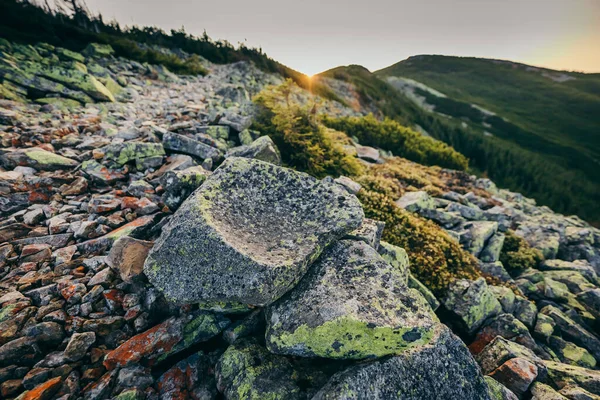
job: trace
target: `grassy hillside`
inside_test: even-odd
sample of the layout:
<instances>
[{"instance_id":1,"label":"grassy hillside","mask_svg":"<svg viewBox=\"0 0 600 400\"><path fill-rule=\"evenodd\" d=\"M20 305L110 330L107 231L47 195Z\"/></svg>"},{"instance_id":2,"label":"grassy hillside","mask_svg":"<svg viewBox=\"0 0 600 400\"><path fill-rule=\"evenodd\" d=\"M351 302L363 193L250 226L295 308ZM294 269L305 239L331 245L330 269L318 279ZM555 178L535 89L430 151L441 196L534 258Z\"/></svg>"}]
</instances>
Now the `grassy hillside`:
<instances>
[{"instance_id":1,"label":"grassy hillside","mask_svg":"<svg viewBox=\"0 0 600 400\"><path fill-rule=\"evenodd\" d=\"M469 164L473 172L492 178L497 184L525 194L536 199L539 203L548 205L560 212L576 214L596 224L600 223L600 183L592 171L593 159L589 154L584 154L575 147L555 142L549 137L542 137L510 121L504 120L500 109L493 109L486 103L476 103L493 111L497 111L497 115L486 114L472 107L470 102L452 98L435 96L431 92L417 88L418 94L430 104L434 104L436 112L429 111L412 100L404 93L386 81L387 76L382 71L375 74L360 66L337 67L318 76L336 79L352 84L366 110L376 106L381 115L392 118L406 126L422 129L428 134L449 144L469 158ZM586 86L587 90L571 89L580 91L583 96L594 97L593 90ZM441 86L427 81L427 85L448 95ZM594 82L598 76L584 76ZM455 116L449 119L447 115Z\"/></svg>"},{"instance_id":2,"label":"grassy hillside","mask_svg":"<svg viewBox=\"0 0 600 400\"><path fill-rule=\"evenodd\" d=\"M581 169L592 179L600 179L597 170L600 164L600 74L585 74L548 70L510 62L484 59L438 56L416 56L376 72L377 77L397 76L406 77L419 81L445 94L449 99L437 99L447 103L436 106L436 110L456 117L469 119L476 123L482 122L463 112L459 107L448 107L454 100L464 105L475 104L495 113L498 117L485 121L493 129L492 133L514 142L520 146L551 158L569 168Z\"/></svg>"}]
</instances>

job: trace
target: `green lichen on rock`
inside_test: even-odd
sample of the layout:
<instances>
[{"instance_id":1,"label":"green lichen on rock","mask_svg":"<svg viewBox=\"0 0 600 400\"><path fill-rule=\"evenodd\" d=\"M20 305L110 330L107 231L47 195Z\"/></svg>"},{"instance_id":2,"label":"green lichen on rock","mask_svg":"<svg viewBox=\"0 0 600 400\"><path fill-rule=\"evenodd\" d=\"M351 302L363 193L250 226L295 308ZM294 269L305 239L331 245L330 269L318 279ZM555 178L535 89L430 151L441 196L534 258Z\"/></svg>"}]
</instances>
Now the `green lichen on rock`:
<instances>
[{"instance_id":1,"label":"green lichen on rock","mask_svg":"<svg viewBox=\"0 0 600 400\"><path fill-rule=\"evenodd\" d=\"M332 358L353 359L375 358L391 354L398 354L408 347L421 345L427 343L431 338L431 331L426 329L412 328L371 327L368 323L345 317L340 317L313 328L303 324L292 333L282 333L277 336L271 335L270 346L278 349L287 348L305 347L308 351L316 356Z\"/></svg>"},{"instance_id":2,"label":"green lichen on rock","mask_svg":"<svg viewBox=\"0 0 600 400\"><path fill-rule=\"evenodd\" d=\"M241 157L257 159L274 164L279 165L281 164L281 156L277 148L269 136L262 136L250 144L233 148L227 152L226 157Z\"/></svg>"},{"instance_id":3,"label":"green lichen on rock","mask_svg":"<svg viewBox=\"0 0 600 400\"><path fill-rule=\"evenodd\" d=\"M116 96L121 93L123 89L119 83L118 83L109 76L108 77L102 78L98 78L99 81L115 96Z\"/></svg>"},{"instance_id":4,"label":"green lichen on rock","mask_svg":"<svg viewBox=\"0 0 600 400\"><path fill-rule=\"evenodd\" d=\"M62 98L52 97L44 98L36 99L36 102L42 104L50 104L60 109L66 109L75 108L81 106L81 103L75 100Z\"/></svg>"},{"instance_id":5,"label":"green lichen on rock","mask_svg":"<svg viewBox=\"0 0 600 400\"><path fill-rule=\"evenodd\" d=\"M11 317L13 312L17 307L17 305L13 304L9 304L0 309L0 322L2 322Z\"/></svg>"},{"instance_id":6,"label":"green lichen on rock","mask_svg":"<svg viewBox=\"0 0 600 400\"><path fill-rule=\"evenodd\" d=\"M177 353L198 343L209 339L217 335L225 329L229 325L230 321L221 315L210 312L202 311L197 311L192 316L183 326L183 339L168 351L160 355L158 362L163 361L171 355Z\"/></svg>"},{"instance_id":7,"label":"green lichen on rock","mask_svg":"<svg viewBox=\"0 0 600 400\"><path fill-rule=\"evenodd\" d=\"M183 303L206 301L235 302L254 305L266 305L280 297L298 282L310 264L328 244L356 228L362 220L363 214L357 199L336 185L318 181L308 175L260 161L234 157L226 160L179 208L156 242L146 261L145 272L151 282L169 297Z\"/></svg>"},{"instance_id":8,"label":"green lichen on rock","mask_svg":"<svg viewBox=\"0 0 600 400\"><path fill-rule=\"evenodd\" d=\"M484 279L480 277L477 281L461 280L456 281L450 285L446 296L442 301L445 307L457 317L460 326L466 333L471 334L475 333L480 326L489 318L497 315L502 312L502 307L492 291L488 287Z\"/></svg>"},{"instance_id":9,"label":"green lichen on rock","mask_svg":"<svg viewBox=\"0 0 600 400\"><path fill-rule=\"evenodd\" d=\"M67 61L74 61L82 63L85 61L85 57L81 54L64 48L58 47L54 49L55 54L61 59Z\"/></svg>"},{"instance_id":10,"label":"green lichen on rock","mask_svg":"<svg viewBox=\"0 0 600 400\"><path fill-rule=\"evenodd\" d=\"M142 393L137 389L128 389L130 390L125 390L113 398L116 400L140 400L144 398L144 394Z\"/></svg>"},{"instance_id":11,"label":"green lichen on rock","mask_svg":"<svg viewBox=\"0 0 600 400\"><path fill-rule=\"evenodd\" d=\"M378 250L383 259L389 263L393 267L397 269L402 275L406 277L405 282L408 283L408 275L410 274L409 267L409 260L408 256L406 252L403 248L393 245L384 241L380 241L380 246Z\"/></svg>"},{"instance_id":12,"label":"green lichen on rock","mask_svg":"<svg viewBox=\"0 0 600 400\"><path fill-rule=\"evenodd\" d=\"M71 89L81 91L87 94L95 100L115 102L115 99L112 93L100 82L93 76L75 69L68 69L53 65L45 68L36 68L35 74L42 76L51 80L62 84Z\"/></svg>"},{"instance_id":13,"label":"green lichen on rock","mask_svg":"<svg viewBox=\"0 0 600 400\"><path fill-rule=\"evenodd\" d=\"M490 400L505 400L516 399L516 396L500 383L491 377L486 375L484 378L488 386L489 390ZM509 397L511 393L515 397Z\"/></svg>"},{"instance_id":14,"label":"green lichen on rock","mask_svg":"<svg viewBox=\"0 0 600 400\"><path fill-rule=\"evenodd\" d=\"M559 387L563 387L567 385L575 385L593 393L600 393L600 371L551 361L544 361L544 364L548 371L548 375L549 381Z\"/></svg>"},{"instance_id":15,"label":"green lichen on rock","mask_svg":"<svg viewBox=\"0 0 600 400\"><path fill-rule=\"evenodd\" d=\"M165 152L162 144L158 143L134 142L127 142L125 143L112 144L103 148L104 154L104 158L108 161L120 166L132 161L149 158L149 157L164 156Z\"/></svg>"},{"instance_id":16,"label":"green lichen on rock","mask_svg":"<svg viewBox=\"0 0 600 400\"><path fill-rule=\"evenodd\" d=\"M83 50L83 54L89 56L106 57L114 54L114 49L108 44L91 43Z\"/></svg>"},{"instance_id":17,"label":"green lichen on rock","mask_svg":"<svg viewBox=\"0 0 600 400\"><path fill-rule=\"evenodd\" d=\"M291 400L303 398L300 388L295 380L298 375L288 360L284 357L271 354L253 340L247 339L240 339L226 350L221 357L215 368L219 390L224 394L227 399L236 400Z\"/></svg>"},{"instance_id":18,"label":"green lichen on rock","mask_svg":"<svg viewBox=\"0 0 600 400\"><path fill-rule=\"evenodd\" d=\"M425 399L459 399L490 400L489 390L479 368L463 342L441 324L428 345L410 349L397 356L387 357L371 362L357 364L332 376L328 383L314 396L312 400L387 399L420 400Z\"/></svg>"},{"instance_id":19,"label":"green lichen on rock","mask_svg":"<svg viewBox=\"0 0 600 400\"><path fill-rule=\"evenodd\" d=\"M2 156L5 160L5 164L14 166L19 165L27 165L42 170L57 170L61 169L72 168L78 164L76 161L68 158L45 150L41 148L30 148L6 153Z\"/></svg>"},{"instance_id":20,"label":"green lichen on rock","mask_svg":"<svg viewBox=\"0 0 600 400\"><path fill-rule=\"evenodd\" d=\"M214 126L210 126L206 129L205 133L211 137L215 139L220 139L227 140L229 136L229 127L227 126L220 126L216 125Z\"/></svg>"},{"instance_id":21,"label":"green lichen on rock","mask_svg":"<svg viewBox=\"0 0 600 400\"><path fill-rule=\"evenodd\" d=\"M429 305L419 292L407 287L400 271L390 265L373 249L362 241L342 240L328 248L295 289L267 309L267 327L266 340L268 349L275 353L301 356L352 359L374 358L391 354L397 354L409 348L421 346L428 343L438 320Z\"/></svg>"}]
</instances>

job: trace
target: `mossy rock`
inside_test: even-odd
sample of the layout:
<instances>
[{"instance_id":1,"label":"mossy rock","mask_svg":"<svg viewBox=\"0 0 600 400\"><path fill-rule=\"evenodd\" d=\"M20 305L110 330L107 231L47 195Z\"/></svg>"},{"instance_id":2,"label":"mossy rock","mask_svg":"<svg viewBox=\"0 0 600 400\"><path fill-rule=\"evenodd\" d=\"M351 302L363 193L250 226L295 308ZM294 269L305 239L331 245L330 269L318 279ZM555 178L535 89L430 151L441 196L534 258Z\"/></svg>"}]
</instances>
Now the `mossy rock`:
<instances>
[{"instance_id":1,"label":"mossy rock","mask_svg":"<svg viewBox=\"0 0 600 400\"><path fill-rule=\"evenodd\" d=\"M312 400L387 399L420 400L425 399L461 399L484 400L490 399L488 386L477 364L462 341L442 325L436 333L428 345L411 349L397 356L389 357L368 363L360 363L332 376L329 382L314 396Z\"/></svg>"},{"instance_id":2,"label":"mossy rock","mask_svg":"<svg viewBox=\"0 0 600 400\"><path fill-rule=\"evenodd\" d=\"M60 109L69 109L78 107L82 106L80 102L70 99L61 98L55 97L44 98L36 99L36 102L42 104L50 104Z\"/></svg>"},{"instance_id":3,"label":"mossy rock","mask_svg":"<svg viewBox=\"0 0 600 400\"><path fill-rule=\"evenodd\" d=\"M277 165L281 165L281 156L277 148L269 136L262 136L250 144L232 148L227 153L225 157L240 157L256 159L271 163Z\"/></svg>"},{"instance_id":4,"label":"mossy rock","mask_svg":"<svg viewBox=\"0 0 600 400\"><path fill-rule=\"evenodd\" d=\"M240 339L225 351L218 362L215 368L218 389L227 399L234 400L292 400L305 398L295 379L298 375L289 360L284 357L271 354L252 339Z\"/></svg>"},{"instance_id":5,"label":"mossy rock","mask_svg":"<svg viewBox=\"0 0 600 400\"><path fill-rule=\"evenodd\" d=\"M411 261L410 268L412 274L438 297L443 296L449 284L458 279L477 279L480 275L476 268L477 262L474 257L467 252L441 228L435 224L398 207L394 202L399 185L391 178L366 176L356 179L363 187L358 196L364 208L366 217L385 222L382 239L389 243L405 249Z\"/></svg>"},{"instance_id":6,"label":"mossy rock","mask_svg":"<svg viewBox=\"0 0 600 400\"><path fill-rule=\"evenodd\" d=\"M80 91L67 88L66 86L40 76L36 76L30 73L15 69L14 69L4 73L4 79L26 89L29 96L35 98L39 98L48 95L59 95L63 97L75 100L83 104L95 102L89 95Z\"/></svg>"},{"instance_id":7,"label":"mossy rock","mask_svg":"<svg viewBox=\"0 0 600 400\"><path fill-rule=\"evenodd\" d=\"M425 345L430 341L438 321L432 309L418 291L407 287L401 271L387 263L373 248L361 241L341 240L327 249L302 280L292 291L267 309L267 327L266 340L268 349L274 353L310 357L318 357L348 359L374 358L392 354L398 354L411 348Z\"/></svg>"},{"instance_id":8,"label":"mossy rock","mask_svg":"<svg viewBox=\"0 0 600 400\"><path fill-rule=\"evenodd\" d=\"M78 165L77 161L62 156L45 150L41 148L33 147L35 148L22 149L15 151L7 151L0 155L0 164L11 169L17 166L27 166L35 168L39 170L52 171L56 170L69 169L73 168Z\"/></svg>"},{"instance_id":9,"label":"mossy rock","mask_svg":"<svg viewBox=\"0 0 600 400\"><path fill-rule=\"evenodd\" d=\"M305 174L260 161L236 157L228 159L181 205L156 242L145 263L144 270L150 281L172 300L181 303L206 301L233 302L255 305L269 304L280 297L297 283L311 264L327 246L359 225L364 216L358 200L338 186L319 181Z\"/></svg>"},{"instance_id":10,"label":"mossy rock","mask_svg":"<svg viewBox=\"0 0 600 400\"><path fill-rule=\"evenodd\" d=\"M87 56L106 57L114 54L114 50L109 44L90 43L83 51L82 53Z\"/></svg>"},{"instance_id":11,"label":"mossy rock","mask_svg":"<svg viewBox=\"0 0 600 400\"><path fill-rule=\"evenodd\" d=\"M165 155L164 149L161 143L131 142L127 142L123 143L113 144L107 146L102 149L104 153L104 159L118 166L126 165L126 163L140 159Z\"/></svg>"},{"instance_id":12,"label":"mossy rock","mask_svg":"<svg viewBox=\"0 0 600 400\"><path fill-rule=\"evenodd\" d=\"M58 47L54 49L55 53L61 60L66 61L74 61L82 63L85 61L85 57L82 54L63 48Z\"/></svg>"},{"instance_id":13,"label":"mossy rock","mask_svg":"<svg viewBox=\"0 0 600 400\"><path fill-rule=\"evenodd\" d=\"M487 319L493 317L502 313L502 307L492 291L488 287L484 279L480 277L477 281L459 280L450 285L447 295L442 301L447 310L454 314L457 318L458 325L468 334L472 334L476 332Z\"/></svg>"},{"instance_id":14,"label":"mossy rock","mask_svg":"<svg viewBox=\"0 0 600 400\"><path fill-rule=\"evenodd\" d=\"M115 100L113 94L100 82L93 76L75 69L67 69L56 66L51 66L46 68L41 68L34 73L36 74L60 83L73 90L78 90L84 92L94 99L100 101L107 101L114 102Z\"/></svg>"}]
</instances>

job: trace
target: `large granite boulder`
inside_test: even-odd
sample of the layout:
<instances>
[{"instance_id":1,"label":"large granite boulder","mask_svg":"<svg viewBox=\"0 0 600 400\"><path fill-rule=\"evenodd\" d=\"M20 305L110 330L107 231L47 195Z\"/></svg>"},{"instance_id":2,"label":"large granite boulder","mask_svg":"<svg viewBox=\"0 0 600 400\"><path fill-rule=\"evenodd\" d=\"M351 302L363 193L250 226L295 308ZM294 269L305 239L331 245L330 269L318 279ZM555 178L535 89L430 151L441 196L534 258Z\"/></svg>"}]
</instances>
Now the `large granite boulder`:
<instances>
[{"instance_id":1,"label":"large granite boulder","mask_svg":"<svg viewBox=\"0 0 600 400\"><path fill-rule=\"evenodd\" d=\"M330 243L359 227L364 215L358 200L337 185L321 182L305 174L256 160L234 157L226 160L182 205L163 231L145 263L144 270L150 281L170 299L179 303L188 303L200 301L230 301L257 305L266 305L279 298L299 281L309 266Z\"/></svg>"},{"instance_id":2,"label":"large granite boulder","mask_svg":"<svg viewBox=\"0 0 600 400\"><path fill-rule=\"evenodd\" d=\"M353 399L397 399L410 400L433 399L490 399L489 389L476 363L461 340L454 335L446 328L438 326L440 330L430 344L408 350L400 355L354 366L332 376L330 380L313 398L314 400Z\"/></svg>"},{"instance_id":3,"label":"large granite boulder","mask_svg":"<svg viewBox=\"0 0 600 400\"><path fill-rule=\"evenodd\" d=\"M268 349L275 353L301 356L352 359L373 358L391 354L398 354L410 348L426 344L430 341L438 321L430 306L417 290L408 288L401 271L387 263L375 250L362 241L341 240L326 250L296 287L267 310L267 326L266 341Z\"/></svg>"}]
</instances>

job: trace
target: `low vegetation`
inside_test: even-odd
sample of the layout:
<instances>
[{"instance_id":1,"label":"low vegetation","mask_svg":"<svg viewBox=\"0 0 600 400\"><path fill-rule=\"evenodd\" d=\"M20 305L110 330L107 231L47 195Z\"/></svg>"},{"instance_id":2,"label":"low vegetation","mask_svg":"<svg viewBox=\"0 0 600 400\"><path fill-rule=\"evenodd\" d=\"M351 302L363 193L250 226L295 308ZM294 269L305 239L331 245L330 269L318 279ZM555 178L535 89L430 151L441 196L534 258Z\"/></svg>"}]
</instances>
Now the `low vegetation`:
<instances>
[{"instance_id":1,"label":"low vegetation","mask_svg":"<svg viewBox=\"0 0 600 400\"><path fill-rule=\"evenodd\" d=\"M533 130L517 127L518 118L509 123L498 117L486 117L491 126L484 129L493 131L494 136L487 136L464 112L451 118L424 110L382 79L387 75L404 74L393 70L378 71L375 75L362 67L353 65L325 71L321 76L345 81L354 85L363 106L368 109L374 106L382 113L378 117L388 117L405 126L422 128L430 136L447 144L468 158L470 171L479 175L490 177L498 186L522 193L537 200L539 204L547 205L557 212L576 214L596 225L600 224L600 175L594 174L597 169L597 163L588 164L589 157L573 153L573 148L550 142L548 138L532 134ZM427 80L413 69L414 74L405 75L421 81L449 95L455 92L440 84L446 75L438 71ZM590 76L586 78L565 82L587 92L600 93L580 85L584 81L590 83L599 75ZM521 102L518 108L522 114L541 102L535 101L530 104ZM497 87L499 76L489 82L478 82L482 86ZM560 85L547 78L540 77L548 85ZM562 136L570 136L571 129L565 128ZM472 99L465 99L478 104L488 105ZM580 164L584 162L592 167L583 168ZM446 105L446 112L454 112ZM512 89L523 87L516 84ZM435 107L445 105L439 102ZM584 139L579 144L588 143Z\"/></svg>"},{"instance_id":2,"label":"low vegetation","mask_svg":"<svg viewBox=\"0 0 600 400\"><path fill-rule=\"evenodd\" d=\"M352 137L356 137L361 144L381 148L391 152L395 155L426 165L433 165L460 170L466 170L468 166L468 159L451 147L444 143L416 132L411 129L401 125L397 122L388 118L381 121L371 115L364 117L324 118L324 123L328 126L337 130L342 131Z\"/></svg>"},{"instance_id":3,"label":"low vegetation","mask_svg":"<svg viewBox=\"0 0 600 400\"><path fill-rule=\"evenodd\" d=\"M364 177L357 180L366 186L357 194L367 217L385 222L386 226L383 233L383 240L404 248L409 256L411 273L434 293L438 296L442 295L450 283L457 279L477 279L479 273L476 267L476 260L467 252L461 248L460 244L451 238L438 226L434 223L414 215L398 207L389 194L390 183L382 179L379 184L379 191L375 190L374 180Z\"/></svg>"},{"instance_id":4,"label":"low vegetation","mask_svg":"<svg viewBox=\"0 0 600 400\"><path fill-rule=\"evenodd\" d=\"M291 100L292 92L298 87L289 79L280 86L268 88L257 95L254 100L259 106L259 113L254 124L255 129L271 137L280 150L284 161L287 165L318 177L345 175L353 176L362 174L363 169L361 162L343 149L344 140L349 140L344 135L326 128L319 122L316 113L317 104L312 104L301 105Z\"/></svg>"},{"instance_id":5,"label":"low vegetation","mask_svg":"<svg viewBox=\"0 0 600 400\"><path fill-rule=\"evenodd\" d=\"M504 244L500 256L500 260L505 268L512 274L530 268L536 268L543 259L542 253L538 250L530 247L528 243L522 238L516 235L513 231L509 230L506 233Z\"/></svg>"},{"instance_id":6,"label":"low vegetation","mask_svg":"<svg viewBox=\"0 0 600 400\"><path fill-rule=\"evenodd\" d=\"M329 125L340 129L336 131L324 127L316 115L316 105L301 106L291 100L293 91L297 89L292 81L288 81L282 85L266 89L254 99L261 108L254 128L271 137L279 147L284 162L288 165L318 177L329 175L349 175L364 187L358 194L366 216L387 223L382 239L406 249L411 261L411 272L436 294L440 295L453 280L463 278L475 279L479 276L475 259L437 225L398 207L394 202L407 190L426 190L432 194L438 194L447 188L438 176L441 171L439 167L426 167L401 158L391 158L381 165L365 166L352 154L344 149L343 145L352 145L348 137L369 126L392 132L405 132L404 128L392 121L378 123L372 116L347 120ZM453 150L447 146L434 145L428 147L429 160L437 159ZM395 150L398 154L410 154L411 150L405 147L420 146L413 141L397 139ZM443 154L435 154L437 149Z\"/></svg>"}]
</instances>

